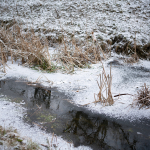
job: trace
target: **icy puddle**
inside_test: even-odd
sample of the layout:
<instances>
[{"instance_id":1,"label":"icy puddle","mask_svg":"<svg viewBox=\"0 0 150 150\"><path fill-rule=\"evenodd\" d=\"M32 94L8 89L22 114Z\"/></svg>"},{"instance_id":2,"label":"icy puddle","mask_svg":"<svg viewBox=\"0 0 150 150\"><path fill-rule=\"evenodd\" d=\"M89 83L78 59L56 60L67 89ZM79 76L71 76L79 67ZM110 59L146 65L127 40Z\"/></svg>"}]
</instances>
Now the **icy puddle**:
<instances>
[{"instance_id":1,"label":"icy puddle","mask_svg":"<svg viewBox=\"0 0 150 150\"><path fill-rule=\"evenodd\" d=\"M88 146L95 150L102 149L140 149L138 150L150 149L150 120L142 120L138 121L130 122L126 120L113 119L99 114L95 114L89 111L82 107L78 107L69 102L71 98L63 93L59 92L56 88L44 88L39 85L37 85L21 81L21 80L11 80L0 81L0 92L1 96L0 100L2 99L2 95L4 95L12 101L17 103L21 103L27 110L27 112L24 116L24 122L29 124L31 127L37 126L49 133L53 133L58 136L60 136L64 139L69 143L73 143L75 147L82 146Z\"/></svg>"}]
</instances>

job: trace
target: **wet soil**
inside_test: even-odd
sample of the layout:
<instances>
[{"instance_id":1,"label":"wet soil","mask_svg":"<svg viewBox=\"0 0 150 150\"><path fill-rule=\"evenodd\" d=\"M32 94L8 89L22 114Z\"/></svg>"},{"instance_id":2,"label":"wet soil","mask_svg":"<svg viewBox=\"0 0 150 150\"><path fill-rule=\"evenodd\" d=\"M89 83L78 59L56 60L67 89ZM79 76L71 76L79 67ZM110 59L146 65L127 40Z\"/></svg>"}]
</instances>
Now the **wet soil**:
<instances>
[{"instance_id":1,"label":"wet soil","mask_svg":"<svg viewBox=\"0 0 150 150\"><path fill-rule=\"evenodd\" d=\"M39 85L32 84L22 80L9 79L4 81L0 81L0 94L5 95L13 101L20 103L27 109L27 113L24 117L24 122L29 123L32 127L38 125L41 129L54 134L61 137L69 142L73 143L75 147L82 145L90 146L93 150L102 149L138 149L150 149L150 135L149 130L150 124L150 120L146 120L144 119L132 122L127 120L115 119L108 117L102 114L93 113L82 107L78 107L71 103L71 96L68 96L61 92L56 88L47 87L43 87Z\"/></svg>"}]
</instances>

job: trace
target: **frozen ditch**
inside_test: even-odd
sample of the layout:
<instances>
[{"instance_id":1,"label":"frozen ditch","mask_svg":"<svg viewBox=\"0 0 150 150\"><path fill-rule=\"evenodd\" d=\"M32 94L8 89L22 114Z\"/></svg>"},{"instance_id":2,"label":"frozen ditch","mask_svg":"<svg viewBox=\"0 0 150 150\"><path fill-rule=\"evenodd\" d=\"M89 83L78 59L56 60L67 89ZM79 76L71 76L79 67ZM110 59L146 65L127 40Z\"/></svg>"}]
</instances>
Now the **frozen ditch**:
<instances>
[{"instance_id":1,"label":"frozen ditch","mask_svg":"<svg viewBox=\"0 0 150 150\"><path fill-rule=\"evenodd\" d=\"M25 82L14 82L17 80L7 79L9 80L0 81L0 124L3 128L7 129L11 128L17 130L19 135L19 139L23 140L23 143L27 143L27 144L31 142L31 140L39 145L41 149L49 149L47 148L55 149L57 148L62 150L66 149L70 150L71 149L91 149L85 146L80 146L78 143L75 148L73 145L72 138L69 136L62 136L63 131L66 127L66 118L61 116L64 116L74 106L70 106L70 104L65 101L61 101L61 98L65 98L64 97L63 93L59 93L55 88L50 95L44 89L27 85ZM0 149L10 149L19 148L18 145L13 146L8 144L4 144L5 138L7 142L7 136L4 138L0 137ZM39 107L43 107L40 110ZM12 136L14 135L11 131ZM60 104L60 109L58 108Z\"/></svg>"},{"instance_id":2,"label":"frozen ditch","mask_svg":"<svg viewBox=\"0 0 150 150\"><path fill-rule=\"evenodd\" d=\"M6 126L12 126L17 129L22 136L26 136L36 142L47 145L46 139L51 137L49 133L54 133L57 137L57 141L55 138L52 144L57 146L61 149L67 148L74 149L69 143L71 143L75 146L75 149L89 149L88 146L92 149L130 149L149 149L150 147L149 140L150 136L149 131L149 119L142 119L139 121L135 121L131 122L127 120L114 119L110 117L101 114L93 113L89 111L83 107L78 107L68 102L69 97L60 92L54 88L43 88L38 85L37 86L29 85L25 82L17 80L7 79L9 80L0 81L1 88L0 91L1 95L0 102L1 111L0 124ZM61 140L64 139L65 141Z\"/></svg>"}]
</instances>

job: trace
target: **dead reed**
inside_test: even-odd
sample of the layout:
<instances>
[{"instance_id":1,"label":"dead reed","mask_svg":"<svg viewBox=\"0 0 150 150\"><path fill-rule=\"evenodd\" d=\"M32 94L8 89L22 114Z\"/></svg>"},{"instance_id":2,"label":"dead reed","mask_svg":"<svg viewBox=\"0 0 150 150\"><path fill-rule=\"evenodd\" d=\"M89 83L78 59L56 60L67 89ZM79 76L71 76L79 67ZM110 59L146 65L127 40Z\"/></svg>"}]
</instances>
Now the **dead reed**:
<instances>
[{"instance_id":1,"label":"dead reed","mask_svg":"<svg viewBox=\"0 0 150 150\"><path fill-rule=\"evenodd\" d=\"M142 89L140 89L137 93L135 100L137 106L138 104L139 108L140 109L144 107L149 108L150 108L150 91L148 87L147 88L146 83L144 83L144 87L143 85Z\"/></svg>"},{"instance_id":2,"label":"dead reed","mask_svg":"<svg viewBox=\"0 0 150 150\"><path fill-rule=\"evenodd\" d=\"M45 69L50 70L51 68L51 64L50 55L48 49L48 45L46 41L42 42L39 36L36 36L33 30L26 32L23 33L20 26L19 25L15 25L11 28L13 29L6 29L5 27L1 27L0 30L0 58L1 58L0 62L3 66L4 73L5 71L5 67L6 63L10 57L12 63L15 61L20 59L22 64L26 63L27 64L31 66L32 65L36 65L45 70Z\"/></svg>"},{"instance_id":3,"label":"dead reed","mask_svg":"<svg viewBox=\"0 0 150 150\"><path fill-rule=\"evenodd\" d=\"M100 82L97 81L97 82L99 89L99 93L97 94L97 98L95 94L94 96L96 104L98 102L99 102L103 105L106 106L110 105L109 106L114 104L114 99L113 101L111 90L112 82L111 67L110 69L110 73L107 75L105 71L104 67L103 65L103 70L101 74L100 75Z\"/></svg>"},{"instance_id":4,"label":"dead reed","mask_svg":"<svg viewBox=\"0 0 150 150\"><path fill-rule=\"evenodd\" d=\"M44 42L41 40L39 36L35 35L34 31L32 29L29 31L23 32L20 26L16 24L11 27L11 28L6 29L4 26L0 28L0 59L1 57L0 63L3 67L3 71L6 72L5 65L6 67L6 63L10 58L12 63L17 60L20 60L21 64L27 64L30 66L37 66L40 68L51 72L57 69L58 68L51 63L50 55L48 49L48 43L45 38ZM74 67L79 68L77 67L82 68L87 67L92 63L96 63L97 61L101 61L102 59L106 59L105 53L103 51L100 45L97 41L93 39L93 42L83 42L83 44L79 45L77 43L75 39L69 40L65 37L63 36L61 45L59 45L58 50L58 54L56 54L55 60L60 63L61 62L66 70L70 72L74 71Z\"/></svg>"},{"instance_id":5,"label":"dead reed","mask_svg":"<svg viewBox=\"0 0 150 150\"><path fill-rule=\"evenodd\" d=\"M134 45L133 49L134 47L134 52L131 56L130 58L126 59L125 60L126 63L131 63L129 64L137 63L139 60L139 56L138 58L136 47L137 47L136 40L136 32L135 34ZM127 48L128 48L128 47L127 46Z\"/></svg>"},{"instance_id":6,"label":"dead reed","mask_svg":"<svg viewBox=\"0 0 150 150\"><path fill-rule=\"evenodd\" d=\"M76 40L73 38L72 40L68 40L65 36L62 43L63 44L59 46L58 50L57 61L63 63L64 66L66 70L72 70L75 68L73 67L82 68L87 67L88 64L93 63L97 63L95 62L100 61L104 58L106 58L104 53L100 45L93 41L93 43L84 43L80 45L77 45Z\"/></svg>"}]
</instances>

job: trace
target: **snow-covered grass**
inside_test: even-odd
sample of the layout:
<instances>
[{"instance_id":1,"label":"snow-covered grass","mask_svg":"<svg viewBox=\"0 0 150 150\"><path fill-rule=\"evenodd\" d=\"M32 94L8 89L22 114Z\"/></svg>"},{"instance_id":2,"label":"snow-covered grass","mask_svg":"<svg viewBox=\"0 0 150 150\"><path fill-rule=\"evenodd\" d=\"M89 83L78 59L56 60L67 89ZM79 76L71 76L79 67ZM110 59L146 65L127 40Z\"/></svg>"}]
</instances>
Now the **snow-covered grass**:
<instances>
[{"instance_id":1,"label":"snow-covered grass","mask_svg":"<svg viewBox=\"0 0 150 150\"><path fill-rule=\"evenodd\" d=\"M15 19L22 24L26 29L26 26L31 27L36 30L47 35L56 36L60 35L62 30L64 30L66 34L71 35L76 34L82 38L83 38L89 34L93 31L96 33L96 37L105 40L110 38L117 34L123 34L126 38L134 40L135 36L135 32L138 43L149 42L149 36L150 32L149 27L150 22L149 17L150 11L149 13L149 8L150 4L149 0L108 0L104 1L104 0L100 1L94 0L87 1L79 0L75 1L65 0L58 1L50 0L18 0L2 0L2 3L0 3L0 15L1 13L0 19L8 20Z\"/></svg>"}]
</instances>

